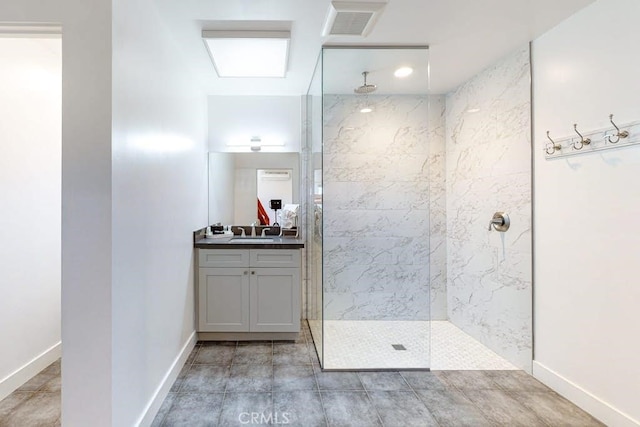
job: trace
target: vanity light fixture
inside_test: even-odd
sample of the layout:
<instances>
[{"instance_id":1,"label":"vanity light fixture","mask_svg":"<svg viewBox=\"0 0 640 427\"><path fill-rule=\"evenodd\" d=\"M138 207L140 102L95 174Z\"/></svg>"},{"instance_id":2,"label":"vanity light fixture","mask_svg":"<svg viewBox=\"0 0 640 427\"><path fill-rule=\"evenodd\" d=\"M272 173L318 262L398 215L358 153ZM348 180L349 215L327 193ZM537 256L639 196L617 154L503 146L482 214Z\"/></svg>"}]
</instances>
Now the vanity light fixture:
<instances>
[{"instance_id":1,"label":"vanity light fixture","mask_svg":"<svg viewBox=\"0 0 640 427\"><path fill-rule=\"evenodd\" d=\"M369 113L373 111L372 108L368 107L365 107L360 110L361 113Z\"/></svg>"},{"instance_id":2,"label":"vanity light fixture","mask_svg":"<svg viewBox=\"0 0 640 427\"><path fill-rule=\"evenodd\" d=\"M252 152L256 152L261 151L262 147L261 146L261 139L259 136L255 136L250 139L250 149Z\"/></svg>"},{"instance_id":3,"label":"vanity light fixture","mask_svg":"<svg viewBox=\"0 0 640 427\"><path fill-rule=\"evenodd\" d=\"M285 146L285 142L283 140L273 137L269 137L263 138L259 136L253 136L249 138L240 136L230 139L225 145L229 147L250 147L254 151L259 151L263 147L281 147Z\"/></svg>"},{"instance_id":4,"label":"vanity light fixture","mask_svg":"<svg viewBox=\"0 0 640 427\"><path fill-rule=\"evenodd\" d=\"M404 78L412 74L413 72L413 68L404 66L406 67L401 67L395 70L394 75L395 77L400 78Z\"/></svg>"},{"instance_id":5,"label":"vanity light fixture","mask_svg":"<svg viewBox=\"0 0 640 427\"><path fill-rule=\"evenodd\" d=\"M285 77L287 67L290 31L238 31L202 30L202 37L210 56L219 77Z\"/></svg>"}]
</instances>

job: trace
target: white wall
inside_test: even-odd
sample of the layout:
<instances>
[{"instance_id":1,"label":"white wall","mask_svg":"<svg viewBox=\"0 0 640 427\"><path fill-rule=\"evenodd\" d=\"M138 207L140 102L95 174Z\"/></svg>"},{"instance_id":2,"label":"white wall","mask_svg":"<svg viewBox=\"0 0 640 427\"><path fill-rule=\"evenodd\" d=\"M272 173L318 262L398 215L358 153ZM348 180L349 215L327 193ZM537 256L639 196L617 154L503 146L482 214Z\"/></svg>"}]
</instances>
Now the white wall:
<instances>
[{"instance_id":1,"label":"white wall","mask_svg":"<svg viewBox=\"0 0 640 427\"><path fill-rule=\"evenodd\" d=\"M0 15L4 22L55 22L63 26L62 157L62 390L62 419L64 426L91 426L131 425L139 421L149 423L153 413L169 386L183 349L187 350L194 329L191 231L206 224L206 99L193 91L189 73L180 67L180 48L169 34L156 9L143 0L114 2L115 16L112 24L111 0L63 0L44 2L37 0L11 0L0 3ZM112 105L112 28L116 28L113 44L114 101ZM112 163L112 106L115 113Z\"/></svg>"},{"instance_id":2,"label":"white wall","mask_svg":"<svg viewBox=\"0 0 640 427\"><path fill-rule=\"evenodd\" d=\"M61 325L61 125L62 58L60 38L0 38L0 150L0 246L0 344L0 400L60 355Z\"/></svg>"},{"instance_id":3,"label":"white wall","mask_svg":"<svg viewBox=\"0 0 640 427\"><path fill-rule=\"evenodd\" d=\"M70 427L90 425L107 427L112 421L112 323L112 275L111 132L111 48L111 0L64 0L58 6L64 13L62 20L63 29L62 184L62 385L62 424ZM39 8L43 2L34 1Z\"/></svg>"},{"instance_id":4,"label":"white wall","mask_svg":"<svg viewBox=\"0 0 640 427\"><path fill-rule=\"evenodd\" d=\"M3 22L45 22L61 24L64 30L62 56L62 314L62 386L64 393L62 404L62 417L64 426L111 426L111 160L111 0L55 0L44 2L37 0L5 0L0 3L0 14Z\"/></svg>"},{"instance_id":5,"label":"white wall","mask_svg":"<svg viewBox=\"0 0 640 427\"><path fill-rule=\"evenodd\" d=\"M126 426L149 422L166 394L181 364L195 342L193 256L192 231L207 225L207 104L198 82L183 55L179 40L171 30L179 4L169 3L163 6L146 0L123 0L114 3L113 90L113 309L113 389L113 426Z\"/></svg>"},{"instance_id":6,"label":"white wall","mask_svg":"<svg viewBox=\"0 0 640 427\"><path fill-rule=\"evenodd\" d=\"M272 142L284 144L280 146L262 146L262 152L299 152L301 147L301 96L208 96L209 146L211 151L222 152L250 152L249 140L254 136L259 136L265 144ZM236 143L247 144L241 147L227 145Z\"/></svg>"},{"instance_id":7,"label":"white wall","mask_svg":"<svg viewBox=\"0 0 640 427\"><path fill-rule=\"evenodd\" d=\"M616 121L623 123L640 119L638 95L640 91L640 59L636 53L640 42L640 30L636 22L640 13L640 3L636 0L599 0L533 42L535 149L535 353L534 374L608 424L618 426L640 424L640 365L637 358L640 353L640 298L638 249L640 245L640 194L637 183L640 178L640 146L556 160L544 160L542 151L548 130L556 137L572 135L574 122L584 131L608 127L608 115L613 112Z\"/></svg>"}]
</instances>

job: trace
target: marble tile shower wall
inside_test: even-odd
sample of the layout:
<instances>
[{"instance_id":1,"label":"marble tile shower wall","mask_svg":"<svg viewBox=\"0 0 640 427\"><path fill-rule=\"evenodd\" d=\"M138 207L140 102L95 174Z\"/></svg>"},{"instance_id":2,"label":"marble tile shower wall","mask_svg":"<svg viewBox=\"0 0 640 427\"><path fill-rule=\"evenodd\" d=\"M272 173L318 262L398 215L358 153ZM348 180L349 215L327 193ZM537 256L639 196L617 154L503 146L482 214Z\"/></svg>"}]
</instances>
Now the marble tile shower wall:
<instances>
[{"instance_id":1,"label":"marble tile shower wall","mask_svg":"<svg viewBox=\"0 0 640 427\"><path fill-rule=\"evenodd\" d=\"M475 77L447 96L446 109L447 303L449 318L454 324L520 368L530 371L532 354L531 225L530 77L529 49L525 47ZM505 234L486 230L494 211L507 211L511 218L511 227ZM475 114L467 110L480 108Z\"/></svg>"},{"instance_id":2,"label":"marble tile shower wall","mask_svg":"<svg viewBox=\"0 0 640 427\"><path fill-rule=\"evenodd\" d=\"M363 97L343 95L325 95L323 110L324 147L323 158L323 189L324 301L325 319L366 320L429 320L430 246L435 244L431 237L429 183L433 159L429 157L429 137L435 132L429 132L427 96L368 96L374 111L367 114L359 113ZM444 207L442 190L438 202ZM443 277L441 265L436 271Z\"/></svg>"},{"instance_id":3,"label":"marble tile shower wall","mask_svg":"<svg viewBox=\"0 0 640 427\"><path fill-rule=\"evenodd\" d=\"M431 320L448 320L446 287L447 283L447 256L446 233L446 176L445 145L446 137L445 114L445 106L446 98L442 95L430 95L428 143L429 147L429 164L430 238L430 254L429 258L431 294Z\"/></svg>"}]
</instances>

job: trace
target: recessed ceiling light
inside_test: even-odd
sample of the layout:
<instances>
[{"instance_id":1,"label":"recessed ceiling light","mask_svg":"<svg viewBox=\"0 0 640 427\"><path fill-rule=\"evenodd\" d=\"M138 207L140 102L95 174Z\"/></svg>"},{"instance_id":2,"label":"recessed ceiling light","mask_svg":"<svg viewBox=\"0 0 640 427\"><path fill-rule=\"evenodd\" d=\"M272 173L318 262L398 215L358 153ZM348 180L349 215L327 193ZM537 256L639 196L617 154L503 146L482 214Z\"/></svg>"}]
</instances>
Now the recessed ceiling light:
<instances>
[{"instance_id":1,"label":"recessed ceiling light","mask_svg":"<svg viewBox=\"0 0 640 427\"><path fill-rule=\"evenodd\" d=\"M290 32L286 31L210 31L204 30L202 36L219 77L285 77L287 66Z\"/></svg>"},{"instance_id":2,"label":"recessed ceiling light","mask_svg":"<svg viewBox=\"0 0 640 427\"><path fill-rule=\"evenodd\" d=\"M369 107L365 107L360 110L361 113L368 113L372 112L372 108Z\"/></svg>"},{"instance_id":3,"label":"recessed ceiling light","mask_svg":"<svg viewBox=\"0 0 640 427\"><path fill-rule=\"evenodd\" d=\"M408 76L412 74L413 70L411 67L401 67L397 69L396 69L394 73L394 76L398 78L403 78Z\"/></svg>"},{"instance_id":4,"label":"recessed ceiling light","mask_svg":"<svg viewBox=\"0 0 640 427\"><path fill-rule=\"evenodd\" d=\"M466 111L469 113L476 113L480 111L480 108L470 108Z\"/></svg>"}]
</instances>

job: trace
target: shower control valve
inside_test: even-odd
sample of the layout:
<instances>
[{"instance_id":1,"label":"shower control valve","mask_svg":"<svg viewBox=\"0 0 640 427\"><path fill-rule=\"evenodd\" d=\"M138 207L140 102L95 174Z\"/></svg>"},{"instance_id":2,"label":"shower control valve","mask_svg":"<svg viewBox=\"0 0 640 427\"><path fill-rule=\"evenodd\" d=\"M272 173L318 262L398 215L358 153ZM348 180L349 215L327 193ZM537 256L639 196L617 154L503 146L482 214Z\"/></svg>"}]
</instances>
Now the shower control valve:
<instances>
[{"instance_id":1,"label":"shower control valve","mask_svg":"<svg viewBox=\"0 0 640 427\"><path fill-rule=\"evenodd\" d=\"M504 212L495 212L490 222L488 228L490 232L492 227L497 231L501 232L505 232L509 229L510 225L510 220L508 214Z\"/></svg>"}]
</instances>

